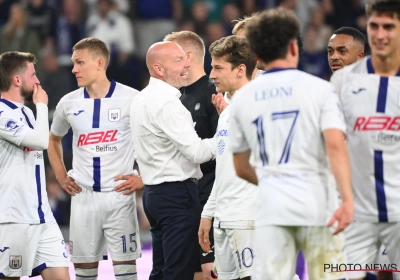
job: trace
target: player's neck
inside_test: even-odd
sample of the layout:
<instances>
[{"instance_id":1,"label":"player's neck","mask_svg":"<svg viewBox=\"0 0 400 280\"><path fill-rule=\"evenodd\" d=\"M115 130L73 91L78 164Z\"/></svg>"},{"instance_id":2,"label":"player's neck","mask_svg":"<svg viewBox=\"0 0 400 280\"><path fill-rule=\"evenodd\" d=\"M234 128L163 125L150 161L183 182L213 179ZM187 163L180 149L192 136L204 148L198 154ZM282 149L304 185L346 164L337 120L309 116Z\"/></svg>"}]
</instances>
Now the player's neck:
<instances>
[{"instance_id":1,"label":"player's neck","mask_svg":"<svg viewBox=\"0 0 400 280\"><path fill-rule=\"evenodd\" d=\"M235 90L231 92L226 92L228 93L228 97L230 100L232 96L245 85L250 82L249 81L247 78L244 78L240 80L237 85Z\"/></svg>"},{"instance_id":2,"label":"player's neck","mask_svg":"<svg viewBox=\"0 0 400 280\"><path fill-rule=\"evenodd\" d=\"M396 56L383 58L376 56L371 56L371 60L373 68L375 72L375 74L382 76L394 76L398 73L399 69L400 61L400 56L398 55L394 55Z\"/></svg>"},{"instance_id":3,"label":"player's neck","mask_svg":"<svg viewBox=\"0 0 400 280\"><path fill-rule=\"evenodd\" d=\"M1 94L1 98L10 101L18 103L24 104L24 100L19 91L16 89L14 90L12 89L7 92L2 92Z\"/></svg>"},{"instance_id":4,"label":"player's neck","mask_svg":"<svg viewBox=\"0 0 400 280\"><path fill-rule=\"evenodd\" d=\"M265 72L266 71L276 68L297 68L297 63L295 60L289 59L278 59L269 63L265 63L263 62Z\"/></svg>"},{"instance_id":5,"label":"player's neck","mask_svg":"<svg viewBox=\"0 0 400 280\"><path fill-rule=\"evenodd\" d=\"M88 93L90 98L96 99L101 98L105 98L109 90L111 82L105 77L95 81L95 82L90 85L86 87L86 89Z\"/></svg>"},{"instance_id":6,"label":"player's neck","mask_svg":"<svg viewBox=\"0 0 400 280\"><path fill-rule=\"evenodd\" d=\"M206 75L203 67L202 66L200 67L197 65L193 65L193 63L189 69L189 77L190 85L194 83L199 80L199 79L205 75Z\"/></svg>"}]
</instances>

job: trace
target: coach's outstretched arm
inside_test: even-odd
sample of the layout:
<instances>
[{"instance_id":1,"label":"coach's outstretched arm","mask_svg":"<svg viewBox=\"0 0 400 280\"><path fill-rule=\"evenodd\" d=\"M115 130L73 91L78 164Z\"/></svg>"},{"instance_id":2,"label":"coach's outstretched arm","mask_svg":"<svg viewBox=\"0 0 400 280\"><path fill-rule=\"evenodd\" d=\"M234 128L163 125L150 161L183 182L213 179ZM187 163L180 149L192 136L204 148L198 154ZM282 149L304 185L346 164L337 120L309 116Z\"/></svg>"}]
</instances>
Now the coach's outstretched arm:
<instances>
[{"instance_id":1,"label":"coach's outstretched arm","mask_svg":"<svg viewBox=\"0 0 400 280\"><path fill-rule=\"evenodd\" d=\"M33 93L32 98L33 102L36 106L37 112L37 116L34 128L29 129L24 137L21 142L21 145L34 149L39 151L47 149L48 145L49 130L48 115L48 106L47 108L48 101L48 97L46 93L40 85L35 84L33 88Z\"/></svg>"},{"instance_id":2,"label":"coach's outstretched arm","mask_svg":"<svg viewBox=\"0 0 400 280\"><path fill-rule=\"evenodd\" d=\"M333 172L341 197L342 202L339 208L335 212L328 224L328 226L332 226L337 221L339 223L334 233L334 235L344 230L351 221L352 221L354 212L354 204L351 183L350 166L346 144L343 138L343 132L338 129L327 129L323 131L323 135L326 146L326 150L329 160L331 171Z\"/></svg>"},{"instance_id":3,"label":"coach's outstretched arm","mask_svg":"<svg viewBox=\"0 0 400 280\"><path fill-rule=\"evenodd\" d=\"M68 176L63 159L63 154L61 141L63 137L56 136L51 131L50 133L48 151L48 155L50 163L55 173L56 178L59 183L64 190L69 194L73 196L81 191L81 189L74 181L74 179Z\"/></svg>"}]
</instances>

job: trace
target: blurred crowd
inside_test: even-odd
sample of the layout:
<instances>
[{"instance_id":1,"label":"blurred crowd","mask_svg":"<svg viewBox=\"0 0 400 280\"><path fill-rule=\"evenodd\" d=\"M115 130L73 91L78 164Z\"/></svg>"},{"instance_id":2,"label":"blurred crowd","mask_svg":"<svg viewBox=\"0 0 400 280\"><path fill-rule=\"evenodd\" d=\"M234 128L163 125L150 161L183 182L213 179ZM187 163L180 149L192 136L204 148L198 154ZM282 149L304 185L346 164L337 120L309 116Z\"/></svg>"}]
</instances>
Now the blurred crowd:
<instances>
[{"instance_id":1,"label":"blurred crowd","mask_svg":"<svg viewBox=\"0 0 400 280\"><path fill-rule=\"evenodd\" d=\"M62 96L77 88L76 80L71 72L72 66L71 58L73 45L84 37L97 37L107 44L111 53L111 60L106 76L119 82L140 90L147 85L149 76L145 63L145 55L150 45L163 39L166 34L175 31L187 30L194 31L203 38L206 48L217 39L231 34L235 20L268 8L280 6L295 10L301 22L302 35L304 40L304 52L299 65L300 69L316 76L328 79L330 74L326 51L328 41L334 30L343 26L355 27L366 35L366 18L364 8L366 0L19 0L0 0L0 53L12 50L34 53L38 60L36 67L37 73L43 87L49 95L49 112L54 111L56 105ZM47 170L47 185L50 204L57 220L60 225L69 225L70 198L59 186L50 167ZM72 167L72 134L63 139L65 164L67 169ZM141 208L140 192L137 196L139 217L142 228L150 227ZM207 51L204 65L207 75L211 70L211 57Z\"/></svg>"}]
</instances>

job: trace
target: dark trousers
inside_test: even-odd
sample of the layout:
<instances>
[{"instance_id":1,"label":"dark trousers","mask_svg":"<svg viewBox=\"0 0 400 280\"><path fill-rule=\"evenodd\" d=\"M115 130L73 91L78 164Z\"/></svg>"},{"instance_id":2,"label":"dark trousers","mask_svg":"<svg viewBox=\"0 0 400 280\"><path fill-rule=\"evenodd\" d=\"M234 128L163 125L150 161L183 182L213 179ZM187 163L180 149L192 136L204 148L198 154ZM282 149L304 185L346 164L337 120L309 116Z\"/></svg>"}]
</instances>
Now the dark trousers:
<instances>
[{"instance_id":1,"label":"dark trousers","mask_svg":"<svg viewBox=\"0 0 400 280\"><path fill-rule=\"evenodd\" d=\"M193 259L193 254L198 251L198 230L200 221L201 207L199 201L197 187L195 183L190 180L182 182L172 182L162 183L158 185L146 185L143 197L143 204L145 213L150 223L151 228L153 251L153 267L150 275L149 280L192 280L195 272L195 262Z\"/></svg>"}]
</instances>

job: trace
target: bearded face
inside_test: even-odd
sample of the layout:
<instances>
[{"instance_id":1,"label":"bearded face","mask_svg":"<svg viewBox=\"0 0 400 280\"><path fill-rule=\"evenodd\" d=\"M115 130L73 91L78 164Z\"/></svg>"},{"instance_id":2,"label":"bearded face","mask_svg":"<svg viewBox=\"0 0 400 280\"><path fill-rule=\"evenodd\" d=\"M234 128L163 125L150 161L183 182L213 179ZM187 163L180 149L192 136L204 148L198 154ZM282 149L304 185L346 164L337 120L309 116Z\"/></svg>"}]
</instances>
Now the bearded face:
<instances>
[{"instance_id":1,"label":"bearded face","mask_svg":"<svg viewBox=\"0 0 400 280\"><path fill-rule=\"evenodd\" d=\"M25 101L32 101L33 92L33 88L29 88L23 81L23 84L21 88L21 92L20 93L21 95Z\"/></svg>"}]
</instances>

